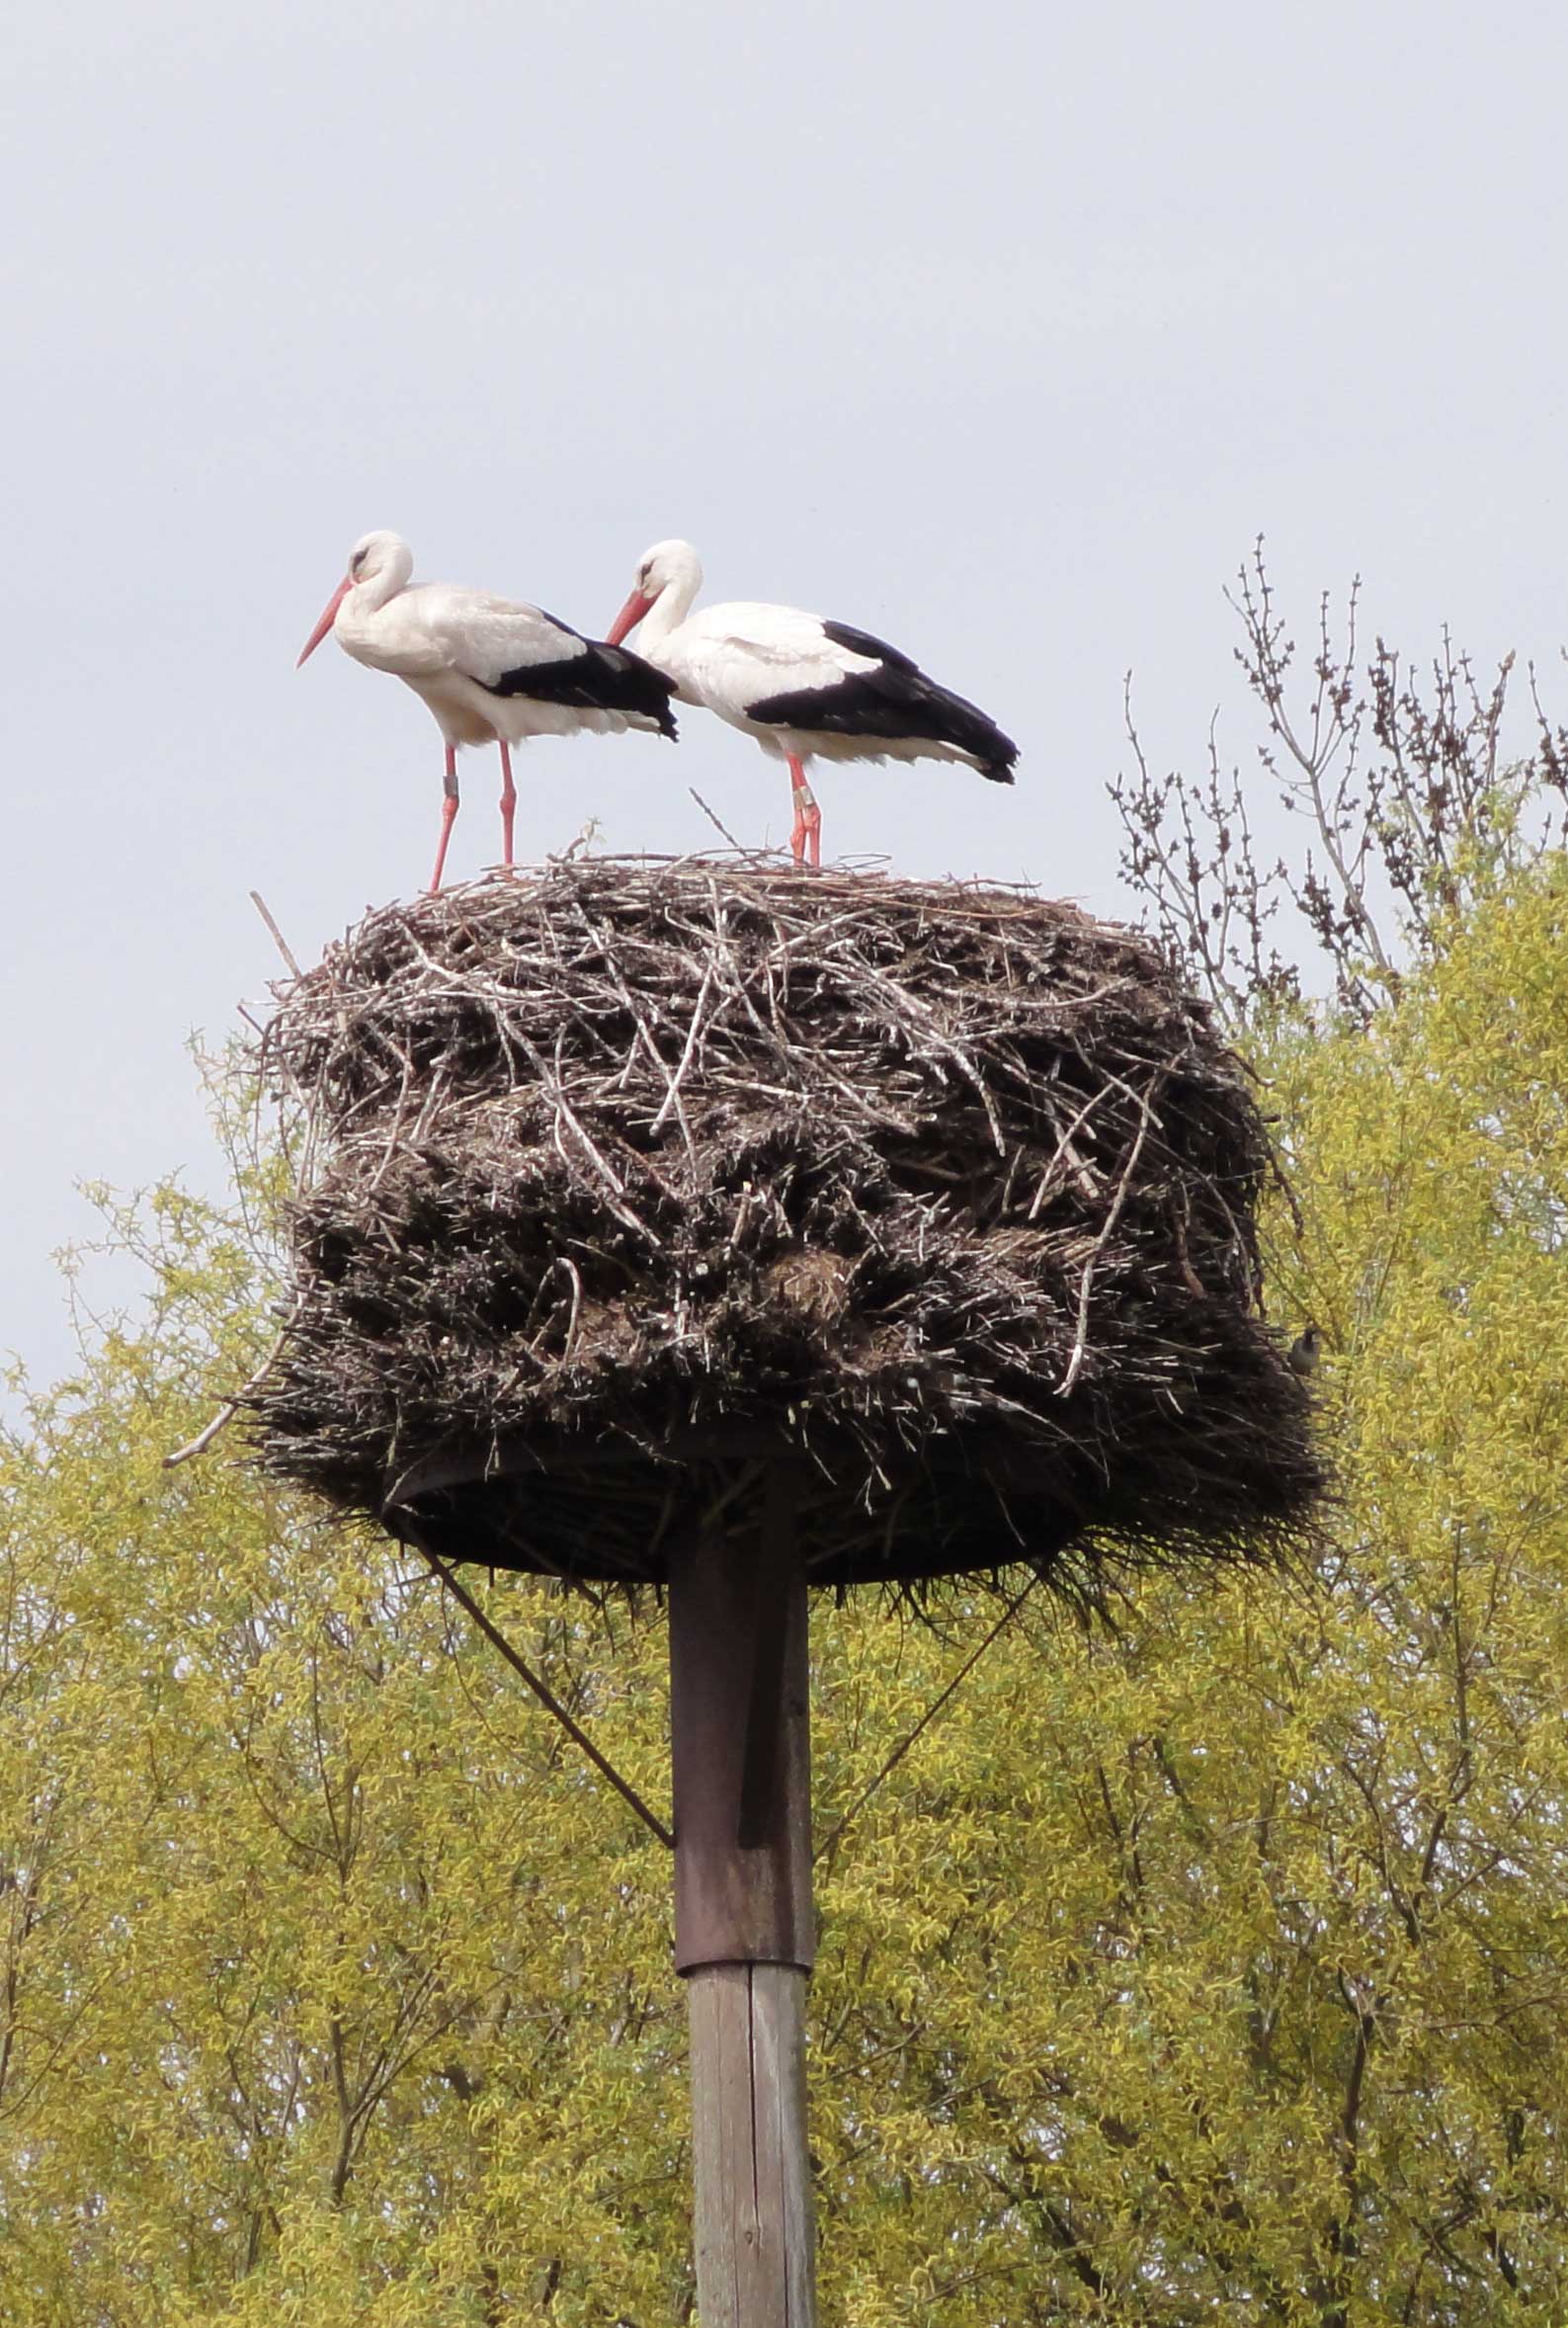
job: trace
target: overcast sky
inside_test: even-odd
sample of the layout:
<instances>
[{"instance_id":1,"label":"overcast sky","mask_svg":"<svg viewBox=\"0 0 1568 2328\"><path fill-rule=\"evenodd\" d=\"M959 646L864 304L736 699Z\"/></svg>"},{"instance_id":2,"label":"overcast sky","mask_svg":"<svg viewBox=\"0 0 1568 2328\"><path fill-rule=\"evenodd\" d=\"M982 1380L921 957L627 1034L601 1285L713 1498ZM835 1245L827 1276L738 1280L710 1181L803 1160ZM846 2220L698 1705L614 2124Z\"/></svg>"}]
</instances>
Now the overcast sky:
<instances>
[{"instance_id":1,"label":"overcast sky","mask_svg":"<svg viewBox=\"0 0 1568 2328\"><path fill-rule=\"evenodd\" d=\"M1021 877L1115 911L1115 830L1101 788L1120 763L1120 677L1130 664L1155 756L1197 761L1213 704L1236 701L1222 586L1260 529L1293 609L1362 569L1371 624L1421 649L1445 618L1474 649L1555 659L1568 628L1562 490L1566 14L1557 6L1128 5L1073 10L981 0L630 7L575 1L54 5L10 22L0 62L6 689L0 1089L8 1102L0 1341L45 1380L69 1354L53 1250L93 1227L77 1180L218 1182L186 1037L221 1037L278 966L246 892L259 887L302 959L371 905L421 884L438 830L442 743L418 700L328 646L297 676L293 657L361 531L389 525L413 543L420 573L525 596L602 632L650 540L685 533L702 550L711 595L785 599L883 633L992 711L1024 748L1016 792L948 769L822 772L826 854L885 851L907 871ZM786 780L742 738L690 711L680 752L644 737L538 742L519 756L521 853L559 850L594 815L610 848L673 850L704 840L692 783L748 841L786 835ZM469 754L452 868L462 878L497 854L494 755Z\"/></svg>"}]
</instances>

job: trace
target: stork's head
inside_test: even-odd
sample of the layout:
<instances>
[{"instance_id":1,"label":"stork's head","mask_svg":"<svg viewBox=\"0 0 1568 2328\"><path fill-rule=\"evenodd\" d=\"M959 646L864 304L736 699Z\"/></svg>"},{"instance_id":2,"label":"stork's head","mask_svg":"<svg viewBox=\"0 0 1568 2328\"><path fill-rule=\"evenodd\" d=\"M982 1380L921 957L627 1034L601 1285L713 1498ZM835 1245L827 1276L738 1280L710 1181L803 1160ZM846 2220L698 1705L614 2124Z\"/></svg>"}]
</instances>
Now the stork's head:
<instances>
[{"instance_id":1,"label":"stork's head","mask_svg":"<svg viewBox=\"0 0 1568 2328\"><path fill-rule=\"evenodd\" d=\"M296 669L310 656L334 624L343 601L351 591L364 589L371 606L382 605L405 586L413 570L413 554L401 537L383 529L364 535L350 552L346 571L297 658Z\"/></svg>"},{"instance_id":2,"label":"stork's head","mask_svg":"<svg viewBox=\"0 0 1568 2328\"><path fill-rule=\"evenodd\" d=\"M610 644L619 644L668 592L678 607L677 620L683 618L701 586L702 572L697 551L691 543L677 538L655 543L640 559L633 586L608 635Z\"/></svg>"},{"instance_id":3,"label":"stork's head","mask_svg":"<svg viewBox=\"0 0 1568 2328\"><path fill-rule=\"evenodd\" d=\"M374 530L362 537L350 553L347 570L348 579L355 585L372 582L393 571L398 575L397 587L401 587L412 573L413 557L407 543L395 533L385 530Z\"/></svg>"}]
</instances>

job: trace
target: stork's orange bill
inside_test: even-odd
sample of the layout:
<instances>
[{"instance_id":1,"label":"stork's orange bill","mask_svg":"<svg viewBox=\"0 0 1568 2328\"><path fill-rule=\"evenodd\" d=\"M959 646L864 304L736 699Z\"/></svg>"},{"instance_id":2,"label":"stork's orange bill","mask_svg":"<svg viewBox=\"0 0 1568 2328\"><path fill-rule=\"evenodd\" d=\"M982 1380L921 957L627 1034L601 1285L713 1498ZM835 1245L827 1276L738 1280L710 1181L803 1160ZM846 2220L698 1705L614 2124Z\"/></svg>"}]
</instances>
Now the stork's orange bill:
<instances>
[{"instance_id":1,"label":"stork's orange bill","mask_svg":"<svg viewBox=\"0 0 1568 2328\"><path fill-rule=\"evenodd\" d=\"M341 603L353 584L353 577L346 574L333 593L297 659L296 668L301 667L332 628Z\"/></svg>"}]
</instances>

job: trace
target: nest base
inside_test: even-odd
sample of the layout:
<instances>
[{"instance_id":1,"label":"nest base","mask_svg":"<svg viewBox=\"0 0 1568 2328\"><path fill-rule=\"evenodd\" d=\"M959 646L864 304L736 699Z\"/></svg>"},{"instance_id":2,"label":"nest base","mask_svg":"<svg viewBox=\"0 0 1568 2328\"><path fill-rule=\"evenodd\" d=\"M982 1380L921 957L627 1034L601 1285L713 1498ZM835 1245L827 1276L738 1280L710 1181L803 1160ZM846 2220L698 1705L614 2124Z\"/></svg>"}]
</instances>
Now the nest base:
<instances>
[{"instance_id":1,"label":"nest base","mask_svg":"<svg viewBox=\"0 0 1568 2328\"><path fill-rule=\"evenodd\" d=\"M868 1496L861 1532L848 1532L831 1450L808 1455L786 1433L719 1429L707 1434L677 1432L656 1457L634 1447L519 1438L432 1455L398 1479L380 1517L393 1536L409 1525L444 1559L622 1587L664 1581L670 1550L721 1520L726 1535L746 1544L761 1536L770 1472L784 1471L809 1585L839 1588L870 1580L904 1585L966 1573L995 1572L1022 1562L1049 1575L1103 1497L1063 1504L1059 1476L1042 1495L1041 1467L1001 1437L989 1448L972 1438L952 1448L949 1466L931 1449ZM628 1558L628 1518L636 1511L645 1517L640 1551ZM607 1497L618 1507L614 1530L602 1526Z\"/></svg>"}]
</instances>

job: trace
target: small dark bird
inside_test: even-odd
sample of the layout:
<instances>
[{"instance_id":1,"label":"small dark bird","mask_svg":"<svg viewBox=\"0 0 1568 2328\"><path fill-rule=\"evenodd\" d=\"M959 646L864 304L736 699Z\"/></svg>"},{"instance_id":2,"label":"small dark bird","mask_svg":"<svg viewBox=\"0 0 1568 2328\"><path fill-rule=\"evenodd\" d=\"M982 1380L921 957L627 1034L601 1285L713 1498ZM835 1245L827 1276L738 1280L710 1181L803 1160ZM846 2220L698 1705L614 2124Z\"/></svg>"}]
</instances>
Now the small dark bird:
<instances>
[{"instance_id":1,"label":"small dark bird","mask_svg":"<svg viewBox=\"0 0 1568 2328\"><path fill-rule=\"evenodd\" d=\"M1309 1323L1291 1345L1287 1355L1287 1361L1293 1371L1303 1378L1311 1376L1316 1371L1320 1360L1322 1344L1322 1331L1316 1323Z\"/></svg>"}]
</instances>

